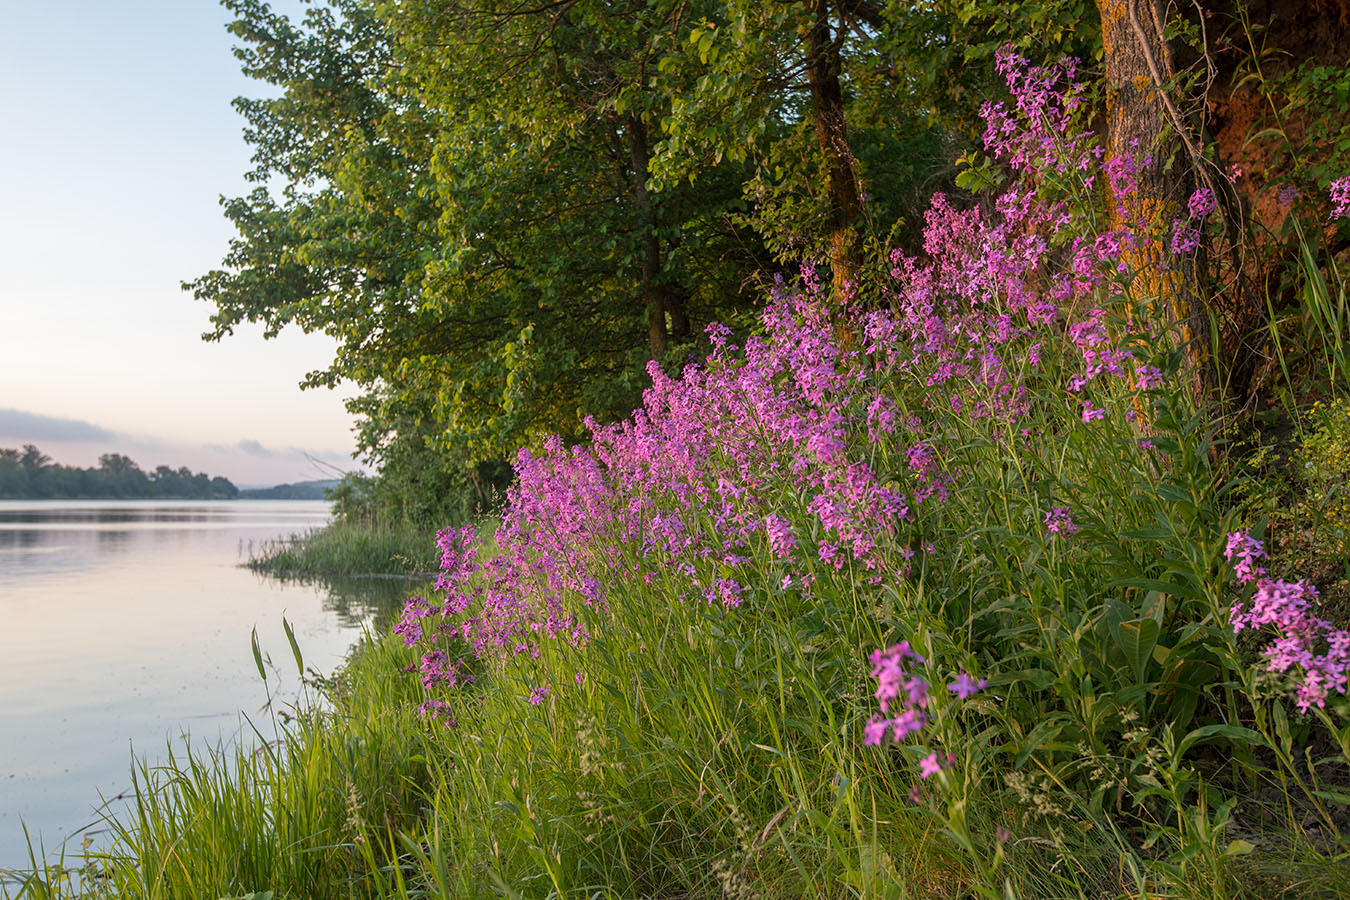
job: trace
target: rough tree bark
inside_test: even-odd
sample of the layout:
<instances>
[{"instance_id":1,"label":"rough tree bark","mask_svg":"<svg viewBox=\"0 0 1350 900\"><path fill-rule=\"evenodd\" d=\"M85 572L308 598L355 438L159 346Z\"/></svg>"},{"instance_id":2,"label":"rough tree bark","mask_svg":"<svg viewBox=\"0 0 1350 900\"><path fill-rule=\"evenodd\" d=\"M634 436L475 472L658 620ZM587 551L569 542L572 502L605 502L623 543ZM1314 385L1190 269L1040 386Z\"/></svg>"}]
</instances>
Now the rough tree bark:
<instances>
[{"instance_id":1,"label":"rough tree bark","mask_svg":"<svg viewBox=\"0 0 1350 900\"><path fill-rule=\"evenodd\" d=\"M663 357L668 347L668 335L666 322L668 289L661 281L661 247L657 227L657 216L647 185L650 158L647 131L644 123L638 117L630 117L624 125L628 135L634 194L641 226L646 230L642 242L641 287L645 303L650 357L656 359Z\"/></svg>"},{"instance_id":2,"label":"rough tree bark","mask_svg":"<svg viewBox=\"0 0 1350 900\"><path fill-rule=\"evenodd\" d=\"M830 211L830 258L832 273L832 293L836 299L847 296L858 283L862 258L861 211L853 156L848 140L840 78L841 64L840 49L831 28L831 9L829 0L815 0L812 22L806 33L807 56L806 63L816 137L826 170L826 190Z\"/></svg>"}]
</instances>

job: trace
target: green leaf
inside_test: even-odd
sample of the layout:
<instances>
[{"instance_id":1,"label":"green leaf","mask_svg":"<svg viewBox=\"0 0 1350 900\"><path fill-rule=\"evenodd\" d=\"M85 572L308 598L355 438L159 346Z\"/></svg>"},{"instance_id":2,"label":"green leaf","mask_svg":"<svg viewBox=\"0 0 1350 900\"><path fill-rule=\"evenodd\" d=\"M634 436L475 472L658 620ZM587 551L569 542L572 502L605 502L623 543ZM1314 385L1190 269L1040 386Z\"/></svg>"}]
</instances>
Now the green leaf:
<instances>
[{"instance_id":1,"label":"green leaf","mask_svg":"<svg viewBox=\"0 0 1350 900\"><path fill-rule=\"evenodd\" d=\"M258 673L265 682L267 678L257 634L256 626L253 627L251 635L251 644L252 652Z\"/></svg>"},{"instance_id":2,"label":"green leaf","mask_svg":"<svg viewBox=\"0 0 1350 900\"><path fill-rule=\"evenodd\" d=\"M283 628L291 648L298 672L303 678L304 670L302 655L292 628L287 620L283 615Z\"/></svg>"},{"instance_id":3,"label":"green leaf","mask_svg":"<svg viewBox=\"0 0 1350 900\"><path fill-rule=\"evenodd\" d=\"M1236 743L1255 746L1269 746L1264 737L1258 732L1250 728L1225 724L1212 724L1195 729L1188 733L1177 746L1177 757L1182 756L1191 747L1200 742L1218 736L1227 738Z\"/></svg>"},{"instance_id":4,"label":"green leaf","mask_svg":"<svg viewBox=\"0 0 1350 900\"><path fill-rule=\"evenodd\" d=\"M1315 790L1311 792L1314 796L1339 804L1350 806L1350 793L1342 791L1324 790Z\"/></svg>"},{"instance_id":5,"label":"green leaf","mask_svg":"<svg viewBox=\"0 0 1350 900\"><path fill-rule=\"evenodd\" d=\"M1117 643L1134 672L1136 681L1142 681L1144 672L1158 639L1160 627L1154 619L1146 618L1120 623L1116 637Z\"/></svg>"}]
</instances>

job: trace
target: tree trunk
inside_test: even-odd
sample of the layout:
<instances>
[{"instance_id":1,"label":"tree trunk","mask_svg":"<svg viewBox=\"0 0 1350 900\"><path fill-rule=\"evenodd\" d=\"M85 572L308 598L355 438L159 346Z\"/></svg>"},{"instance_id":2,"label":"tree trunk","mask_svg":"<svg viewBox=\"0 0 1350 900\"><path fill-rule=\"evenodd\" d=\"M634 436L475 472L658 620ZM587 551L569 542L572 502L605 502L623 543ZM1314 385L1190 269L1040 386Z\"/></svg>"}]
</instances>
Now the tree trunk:
<instances>
[{"instance_id":1,"label":"tree trunk","mask_svg":"<svg viewBox=\"0 0 1350 900\"><path fill-rule=\"evenodd\" d=\"M862 258L861 211L853 157L847 135L840 79L841 63L839 49L831 33L829 0L815 0L813 22L806 34L807 56L806 62L816 136L826 171L826 189L830 212L830 235L832 279L832 295L837 301L849 297L858 284Z\"/></svg>"},{"instance_id":2,"label":"tree trunk","mask_svg":"<svg viewBox=\"0 0 1350 900\"><path fill-rule=\"evenodd\" d=\"M625 129L628 134L635 200L638 210L639 228L643 231L642 245L641 286L646 309L650 358L657 359L663 357L668 347L667 314L667 289L661 282L661 250L656 212L646 184L649 170L649 153L645 123L634 117L627 120Z\"/></svg>"},{"instance_id":3,"label":"tree trunk","mask_svg":"<svg viewBox=\"0 0 1350 900\"><path fill-rule=\"evenodd\" d=\"M1208 320L1200 291L1195 254L1172 252L1173 222L1185 218L1186 201L1195 183L1189 148L1179 147L1175 105L1169 108L1161 86L1173 77L1171 52L1163 36L1161 14L1151 0L1096 0L1101 18L1106 82L1107 143L1109 157L1134 160L1139 166L1137 192L1112 204L1113 225L1126 224L1155 239L1142 241L1127 260L1134 272L1133 295L1148 305L1151 320L1169 328L1172 322L1179 323L1195 395L1199 400L1211 385L1210 368L1204 341L1208 334Z\"/></svg>"},{"instance_id":4,"label":"tree trunk","mask_svg":"<svg viewBox=\"0 0 1350 900\"><path fill-rule=\"evenodd\" d=\"M687 306L688 293L687 289L677 289L669 291L667 298L667 310L669 314L672 339L677 342L683 342L689 340L691 333L691 324L688 317Z\"/></svg>"}]
</instances>

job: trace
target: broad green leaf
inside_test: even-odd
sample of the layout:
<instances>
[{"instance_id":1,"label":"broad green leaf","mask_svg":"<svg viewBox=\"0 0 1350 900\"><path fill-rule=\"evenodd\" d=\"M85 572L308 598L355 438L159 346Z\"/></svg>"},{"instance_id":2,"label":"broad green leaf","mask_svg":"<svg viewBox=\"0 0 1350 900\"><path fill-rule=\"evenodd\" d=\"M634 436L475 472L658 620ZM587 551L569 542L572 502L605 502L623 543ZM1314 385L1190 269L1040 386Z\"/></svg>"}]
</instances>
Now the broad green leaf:
<instances>
[{"instance_id":1,"label":"broad green leaf","mask_svg":"<svg viewBox=\"0 0 1350 900\"><path fill-rule=\"evenodd\" d=\"M304 670L302 655L293 631L292 627L286 618L283 615L283 628L291 648L296 665L298 674L303 678Z\"/></svg>"},{"instance_id":2,"label":"broad green leaf","mask_svg":"<svg viewBox=\"0 0 1350 900\"><path fill-rule=\"evenodd\" d=\"M1142 681L1144 672L1158 639L1160 628L1155 619L1148 618L1119 623L1117 636L1117 643L1134 673L1136 681Z\"/></svg>"},{"instance_id":3,"label":"broad green leaf","mask_svg":"<svg viewBox=\"0 0 1350 900\"><path fill-rule=\"evenodd\" d=\"M1264 737L1258 732L1250 728L1225 724L1211 724L1193 730L1187 734L1177 746L1177 756L1182 756L1192 746L1215 737L1223 737L1240 744L1251 746L1269 746Z\"/></svg>"}]
</instances>

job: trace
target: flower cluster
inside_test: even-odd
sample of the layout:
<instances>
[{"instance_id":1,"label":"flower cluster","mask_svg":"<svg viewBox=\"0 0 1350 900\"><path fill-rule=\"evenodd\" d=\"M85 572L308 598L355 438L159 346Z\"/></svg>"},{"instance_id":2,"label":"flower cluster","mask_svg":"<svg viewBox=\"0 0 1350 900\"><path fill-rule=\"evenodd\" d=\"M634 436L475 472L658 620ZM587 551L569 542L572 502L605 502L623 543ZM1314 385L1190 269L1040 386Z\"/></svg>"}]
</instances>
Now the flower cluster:
<instances>
[{"instance_id":1,"label":"flower cluster","mask_svg":"<svg viewBox=\"0 0 1350 900\"><path fill-rule=\"evenodd\" d=\"M894 741L900 742L920 731L928 723L929 683L911 672L910 667L924 664L924 658L912 650L908 641L903 641L883 651L879 649L871 653L872 675L878 682L875 696L884 715L873 717L864 728L864 743L869 746L880 745L889 732Z\"/></svg>"},{"instance_id":2,"label":"flower cluster","mask_svg":"<svg viewBox=\"0 0 1350 900\"><path fill-rule=\"evenodd\" d=\"M932 700L929 683L917 673L918 668L925 665L925 659L913 650L908 641L902 641L884 650L878 649L871 654L872 676L878 682L875 693L882 715L874 715L863 728L864 746L878 746L889 740L899 743L919 733L929 722L929 710ZM984 690L989 685L986 679L973 677L963 669L946 688L957 700L964 701ZM955 764L957 758L953 754L934 751L919 760L919 779L927 780ZM917 781L911 791L911 797L916 803L919 799L919 789Z\"/></svg>"},{"instance_id":3,"label":"flower cluster","mask_svg":"<svg viewBox=\"0 0 1350 900\"><path fill-rule=\"evenodd\" d=\"M1057 535L1068 537L1077 532L1079 528L1073 521L1069 510L1065 507L1056 507L1051 508L1044 516L1043 523L1048 534Z\"/></svg>"},{"instance_id":4,"label":"flower cluster","mask_svg":"<svg viewBox=\"0 0 1350 900\"><path fill-rule=\"evenodd\" d=\"M1281 674L1293 670L1302 674L1295 692L1296 704L1303 713L1313 706L1324 707L1330 692L1346 694L1350 673L1350 632L1338 629L1316 615L1318 591L1306 580L1291 582L1267 577L1266 570L1255 563L1265 556L1263 543L1239 530L1229 535L1225 553L1241 583L1256 585L1248 601L1233 603L1230 612L1230 623L1235 632L1266 627L1274 632L1274 639L1264 651L1269 671Z\"/></svg>"},{"instance_id":5,"label":"flower cluster","mask_svg":"<svg viewBox=\"0 0 1350 900\"><path fill-rule=\"evenodd\" d=\"M1345 218L1350 218L1350 175L1346 175L1332 181L1329 188L1329 194L1333 207L1331 214L1332 219Z\"/></svg>"},{"instance_id":6,"label":"flower cluster","mask_svg":"<svg viewBox=\"0 0 1350 900\"><path fill-rule=\"evenodd\" d=\"M867 302L829 298L813 268L805 265L799 285L775 282L754 335L737 347L727 326L709 325L710 356L676 374L650 362L642 406L625 421L602 425L589 420L590 442L568 447L556 436L518 454L492 557L478 557L472 528L440 532L442 560L437 602L411 601L396 629L406 643L425 650L422 672L432 686L456 683L434 652L452 640L461 644L452 655L496 667L538 660L552 641L579 648L624 609L630 585L640 585L669 601L729 615L781 592L804 599L820 580L845 572L871 585L896 576L925 541L929 513L959 494L961 475L942 424L951 414L1014 424L1067 389L1077 392L1084 423L1108 417L1107 383L1143 390L1156 386L1162 374L1133 357L1122 311L1124 257L1144 239L1132 224L1094 235L1090 216L1054 185L1073 180L1088 186L1105 171L1117 201L1125 202L1144 162L1125 152L1105 162L1099 142L1072 125L1080 101L1071 64L1037 69L1007 49L998 58L1014 101L985 107L987 150L1014 177L990 203L961 210L939 194L927 212L922 257L891 253L890 280ZM869 738L921 729L927 684L912 674L897 713L869 726ZM893 649L873 663L891 674L922 662L910 651ZM1064 508L1043 523L1050 532L1066 536L1078 530ZM963 673L950 690L966 697L983 684ZM777 570L768 584L754 560L768 554ZM921 388L903 409L896 388L902 382ZM1046 360L1070 356L1065 379Z\"/></svg>"}]
</instances>

